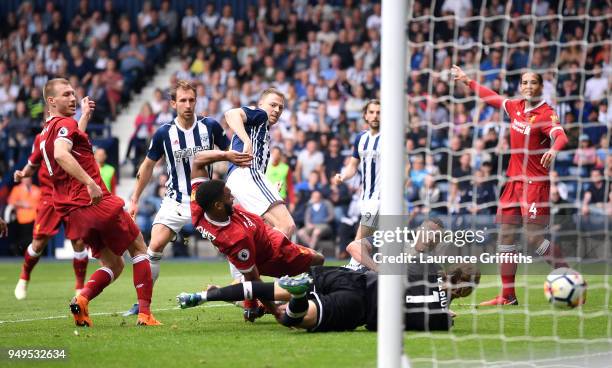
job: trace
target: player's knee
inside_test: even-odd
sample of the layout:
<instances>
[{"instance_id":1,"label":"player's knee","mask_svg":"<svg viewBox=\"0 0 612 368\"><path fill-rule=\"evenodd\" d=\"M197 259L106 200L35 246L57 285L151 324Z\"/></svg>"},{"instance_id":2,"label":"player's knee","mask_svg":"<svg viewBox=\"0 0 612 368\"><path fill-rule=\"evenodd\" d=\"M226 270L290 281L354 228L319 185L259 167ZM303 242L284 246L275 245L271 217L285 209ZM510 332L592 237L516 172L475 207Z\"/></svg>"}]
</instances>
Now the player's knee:
<instances>
[{"instance_id":1,"label":"player's knee","mask_svg":"<svg viewBox=\"0 0 612 368\"><path fill-rule=\"evenodd\" d=\"M102 265L108 268L113 272L114 278L115 280L119 277L122 272L124 268L124 262L122 257L118 256L115 259L111 260L106 260Z\"/></svg>"},{"instance_id":2,"label":"player's knee","mask_svg":"<svg viewBox=\"0 0 612 368\"><path fill-rule=\"evenodd\" d=\"M347 245L346 250L350 255L354 257L355 255L355 253L359 252L361 248L360 241L353 241Z\"/></svg>"},{"instance_id":3,"label":"player's knee","mask_svg":"<svg viewBox=\"0 0 612 368\"><path fill-rule=\"evenodd\" d=\"M148 248L149 249L154 252L163 252L164 249L166 244L158 239L151 239Z\"/></svg>"},{"instance_id":4,"label":"player's knee","mask_svg":"<svg viewBox=\"0 0 612 368\"><path fill-rule=\"evenodd\" d=\"M34 252L39 253L43 252L48 242L49 238L47 237L43 237L38 239L33 239L31 244Z\"/></svg>"},{"instance_id":5,"label":"player's knee","mask_svg":"<svg viewBox=\"0 0 612 368\"><path fill-rule=\"evenodd\" d=\"M515 237L513 233L505 233L500 235L500 240L502 244L514 244Z\"/></svg>"},{"instance_id":6,"label":"player's knee","mask_svg":"<svg viewBox=\"0 0 612 368\"><path fill-rule=\"evenodd\" d=\"M530 248L530 249L534 249L540 246L545 239L543 235L541 234L536 234L534 235L529 235L526 237L527 243Z\"/></svg>"},{"instance_id":7,"label":"player's knee","mask_svg":"<svg viewBox=\"0 0 612 368\"><path fill-rule=\"evenodd\" d=\"M71 240L73 249L75 252L83 252L81 251L85 250L85 244L83 240L81 239L77 240Z\"/></svg>"},{"instance_id":8,"label":"player's knee","mask_svg":"<svg viewBox=\"0 0 612 368\"><path fill-rule=\"evenodd\" d=\"M311 266L316 266L323 265L325 260L325 258L321 253L317 252L316 251L311 262Z\"/></svg>"},{"instance_id":9,"label":"player's knee","mask_svg":"<svg viewBox=\"0 0 612 368\"><path fill-rule=\"evenodd\" d=\"M286 222L281 224L277 227L286 237L290 239L294 234L296 231L296 226L292 219L288 219L290 220Z\"/></svg>"},{"instance_id":10,"label":"player's knee","mask_svg":"<svg viewBox=\"0 0 612 368\"><path fill-rule=\"evenodd\" d=\"M129 252L131 257L134 257L141 254L146 254L147 248L143 238L142 233L139 233L139 234L136 239L132 242L128 248L128 252Z\"/></svg>"}]
</instances>

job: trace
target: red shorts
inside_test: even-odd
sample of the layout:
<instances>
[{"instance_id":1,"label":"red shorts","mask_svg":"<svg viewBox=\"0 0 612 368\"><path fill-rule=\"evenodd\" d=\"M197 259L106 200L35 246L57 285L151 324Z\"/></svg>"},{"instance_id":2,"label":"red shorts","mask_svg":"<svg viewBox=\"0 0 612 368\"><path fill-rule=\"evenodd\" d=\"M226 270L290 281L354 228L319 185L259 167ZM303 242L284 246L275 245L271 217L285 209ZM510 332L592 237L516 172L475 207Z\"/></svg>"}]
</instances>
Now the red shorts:
<instances>
[{"instance_id":1,"label":"red shorts","mask_svg":"<svg viewBox=\"0 0 612 368\"><path fill-rule=\"evenodd\" d=\"M311 265L313 259L316 254L312 249L296 244L287 239L284 234L279 231L271 229L268 233L272 244L274 244L274 252L273 256L262 264L257 264L258 271L262 275L274 277L281 277L287 275L294 276L308 271Z\"/></svg>"},{"instance_id":2,"label":"red shorts","mask_svg":"<svg viewBox=\"0 0 612 368\"><path fill-rule=\"evenodd\" d=\"M33 239L40 239L44 237L51 237L57 234L61 223L62 223L62 218L55 210L51 199L41 199L36 210L36 216L33 231Z\"/></svg>"},{"instance_id":3,"label":"red shorts","mask_svg":"<svg viewBox=\"0 0 612 368\"><path fill-rule=\"evenodd\" d=\"M100 251L104 248L107 248L120 257L139 234L140 230L129 215L123 208L124 204L123 200L116 196L112 195L103 198L101 202L96 205L77 208L69 213L67 216L68 229L66 233L79 239L83 239L90 248L94 257L99 258Z\"/></svg>"},{"instance_id":4,"label":"red shorts","mask_svg":"<svg viewBox=\"0 0 612 368\"><path fill-rule=\"evenodd\" d=\"M549 223L550 207L549 201L550 193L550 182L520 181L506 182L503 192L500 197L496 220L497 223L508 224L522 224L523 222L540 224L544 225Z\"/></svg>"}]
</instances>

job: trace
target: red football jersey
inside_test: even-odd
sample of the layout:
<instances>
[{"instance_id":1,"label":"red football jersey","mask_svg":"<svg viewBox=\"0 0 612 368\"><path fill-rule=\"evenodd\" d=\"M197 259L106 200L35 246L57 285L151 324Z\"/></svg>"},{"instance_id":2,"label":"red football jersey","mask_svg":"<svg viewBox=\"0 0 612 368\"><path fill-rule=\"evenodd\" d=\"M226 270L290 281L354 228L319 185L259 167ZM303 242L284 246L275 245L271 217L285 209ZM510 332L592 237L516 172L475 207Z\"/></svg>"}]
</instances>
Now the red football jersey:
<instances>
[{"instance_id":1,"label":"red football jersey","mask_svg":"<svg viewBox=\"0 0 612 368\"><path fill-rule=\"evenodd\" d=\"M525 107L526 101L522 99L511 100L506 98L502 105L510 118L510 139L511 155L507 171L508 178L549 181L549 170L540 163L543 154L550 149L554 130L564 130L559 124L559 120L552 108L543 101L535 107L530 109Z\"/></svg>"},{"instance_id":2,"label":"red football jersey","mask_svg":"<svg viewBox=\"0 0 612 368\"><path fill-rule=\"evenodd\" d=\"M34 167L38 167L38 172L39 186L41 190L41 200L45 200L52 201L48 198L51 198L53 193L53 184L49 175L49 173L46 167L40 167L42 158L40 147L41 138L41 133L36 135L33 145L31 154L28 159L29 164Z\"/></svg>"},{"instance_id":3,"label":"red football jersey","mask_svg":"<svg viewBox=\"0 0 612 368\"><path fill-rule=\"evenodd\" d=\"M110 195L101 179L99 168L94 158L93 149L86 133L79 130L76 120L71 118L53 117L47 124L41 133L39 147L44 165L43 169L47 170L53 184L54 191L53 195L54 207L62 217L75 208L87 206L92 202L86 187L63 170L54 157L54 146L56 140L63 140L72 143L71 153L78 163L102 190L104 196Z\"/></svg>"},{"instance_id":4,"label":"red football jersey","mask_svg":"<svg viewBox=\"0 0 612 368\"><path fill-rule=\"evenodd\" d=\"M234 206L234 212L226 222L221 223L210 220L202 210L195 216L192 210L192 220L195 225L196 230L205 238L210 240L220 252L227 256L228 260L235 265L238 270L244 273L252 270L254 266L263 264L272 258L275 253L275 249L279 246L272 242L268 232L277 231L268 225L258 216L246 211L239 206Z\"/></svg>"}]
</instances>

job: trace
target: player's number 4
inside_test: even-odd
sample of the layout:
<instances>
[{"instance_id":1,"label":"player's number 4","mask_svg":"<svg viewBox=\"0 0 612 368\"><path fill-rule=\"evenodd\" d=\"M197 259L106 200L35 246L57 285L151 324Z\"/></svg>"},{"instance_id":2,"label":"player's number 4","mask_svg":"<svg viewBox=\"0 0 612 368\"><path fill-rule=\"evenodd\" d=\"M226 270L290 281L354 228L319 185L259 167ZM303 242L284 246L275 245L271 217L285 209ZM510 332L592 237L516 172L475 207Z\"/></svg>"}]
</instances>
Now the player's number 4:
<instances>
[{"instance_id":1,"label":"player's number 4","mask_svg":"<svg viewBox=\"0 0 612 368\"><path fill-rule=\"evenodd\" d=\"M537 215L537 211L536 204L537 203L533 202L530 207L529 212L531 214L531 218L534 219Z\"/></svg>"},{"instance_id":2,"label":"player's number 4","mask_svg":"<svg viewBox=\"0 0 612 368\"><path fill-rule=\"evenodd\" d=\"M45 165L47 168L50 176L53 176L53 173L48 156L46 152L45 147L46 140L42 140L44 141L41 141L39 147L45 161Z\"/></svg>"}]
</instances>

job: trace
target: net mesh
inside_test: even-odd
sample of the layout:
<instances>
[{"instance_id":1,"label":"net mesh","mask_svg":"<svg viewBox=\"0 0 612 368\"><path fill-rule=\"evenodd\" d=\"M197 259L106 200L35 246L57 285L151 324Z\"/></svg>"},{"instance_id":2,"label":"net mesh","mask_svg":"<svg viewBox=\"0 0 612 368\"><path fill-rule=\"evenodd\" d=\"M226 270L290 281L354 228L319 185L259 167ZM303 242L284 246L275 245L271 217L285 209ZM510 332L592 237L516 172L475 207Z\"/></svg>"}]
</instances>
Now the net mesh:
<instances>
[{"instance_id":1,"label":"net mesh","mask_svg":"<svg viewBox=\"0 0 612 368\"><path fill-rule=\"evenodd\" d=\"M534 264L520 264L515 283L519 306L476 308L481 301L497 296L501 285L495 264L485 265L480 285L470 296L453 302L450 308L458 314L451 333L425 332L407 332L403 343L412 366L553 366L558 363L567 366L609 366L610 356L605 354L612 346L612 315L610 305L610 233L612 162L610 144L612 67L611 54L612 5L609 1L453 1L410 1L408 19L408 118L406 151L408 156L407 181L404 195L408 208L410 225L415 227L428 217L440 217L449 230L484 230L486 240L476 246L457 247L454 243L439 246L439 254L466 254L495 253L500 240L495 215L504 184L511 151L509 141L510 123L504 110L490 107L461 84L454 82L450 70L453 64L459 65L469 77L505 96L516 97L521 73L528 69L543 76L543 97L554 109L569 140L564 150L558 154L551 170L551 215L545 236L561 247L571 267L580 271L588 283L587 305L574 309L557 309L545 301L543 283L551 268L528 249L522 227L518 231L517 251L534 256Z\"/></svg>"}]
</instances>

